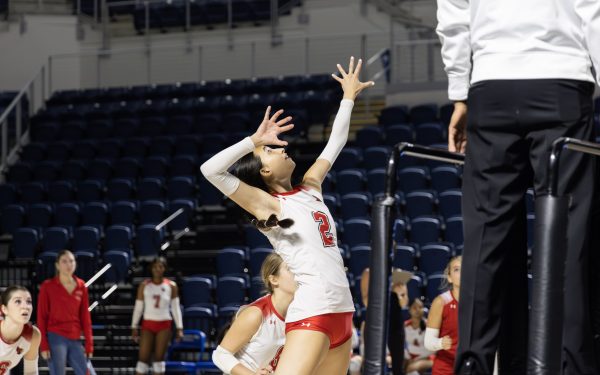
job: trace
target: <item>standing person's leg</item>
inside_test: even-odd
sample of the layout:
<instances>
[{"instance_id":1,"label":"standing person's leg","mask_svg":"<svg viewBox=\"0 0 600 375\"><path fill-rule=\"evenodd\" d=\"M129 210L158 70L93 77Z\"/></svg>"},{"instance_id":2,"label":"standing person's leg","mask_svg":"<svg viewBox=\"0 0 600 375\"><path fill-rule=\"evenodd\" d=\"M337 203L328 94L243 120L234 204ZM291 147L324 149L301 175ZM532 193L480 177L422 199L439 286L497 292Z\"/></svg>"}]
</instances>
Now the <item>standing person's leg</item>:
<instances>
[{"instance_id":1,"label":"standing person's leg","mask_svg":"<svg viewBox=\"0 0 600 375\"><path fill-rule=\"evenodd\" d=\"M505 304L511 303L506 298L505 288L514 274L510 267L512 263L510 258L514 252L526 253L526 239L522 236L523 231L522 204L528 184L528 148L517 125L513 88L508 81L488 81L473 85L469 94L466 156L463 177L463 196L462 203L464 234L464 244L459 305L459 341L456 355L455 372L461 374L491 374L497 349L501 318ZM523 339L522 352L518 355L525 357L527 340ZM523 332L516 333L519 337L523 338Z\"/></svg>"},{"instance_id":2,"label":"standing person's leg","mask_svg":"<svg viewBox=\"0 0 600 375\"><path fill-rule=\"evenodd\" d=\"M278 363L275 375L312 375L328 354L330 342L328 336L324 333L318 331L304 330L294 330L286 333L286 338L285 345ZM349 361L349 348L346 356Z\"/></svg>"},{"instance_id":3,"label":"standing person's leg","mask_svg":"<svg viewBox=\"0 0 600 375\"><path fill-rule=\"evenodd\" d=\"M329 349L324 359L314 373L314 375L346 375L347 373L350 361L350 356L352 340L350 339L343 344L333 349Z\"/></svg>"},{"instance_id":4,"label":"standing person's leg","mask_svg":"<svg viewBox=\"0 0 600 375\"><path fill-rule=\"evenodd\" d=\"M592 329L589 312L589 254L591 222L591 210L595 188L595 160L590 156L565 149L561 158L558 194L570 197L568 232L568 246L565 271L565 291L563 345L563 364L566 374L594 374L594 361ZM552 142L561 136L591 141L593 137L592 117L593 113L592 96L594 87L592 83L566 80L546 80L536 85L526 87L533 94L529 112L525 112L526 119L539 129L530 133L528 137L531 141L531 162L535 172L535 188L538 195L547 193L547 165Z\"/></svg>"},{"instance_id":5,"label":"standing person's leg","mask_svg":"<svg viewBox=\"0 0 600 375\"><path fill-rule=\"evenodd\" d=\"M67 361L67 352L68 350L67 339L59 335L49 332L48 335L48 339L50 350L50 359L48 360L48 364L49 370L51 375L64 375Z\"/></svg>"},{"instance_id":6,"label":"standing person's leg","mask_svg":"<svg viewBox=\"0 0 600 375\"><path fill-rule=\"evenodd\" d=\"M165 374L165 356L171 339L172 333L171 329L167 330L163 330L157 333L155 338L154 353L153 370L153 374Z\"/></svg>"},{"instance_id":7,"label":"standing person's leg","mask_svg":"<svg viewBox=\"0 0 600 375\"><path fill-rule=\"evenodd\" d=\"M154 344L155 336L150 330L142 329L140 333L139 348L138 362L136 366L136 375L147 375L149 367L151 362Z\"/></svg>"},{"instance_id":8,"label":"standing person's leg","mask_svg":"<svg viewBox=\"0 0 600 375\"><path fill-rule=\"evenodd\" d=\"M600 272L597 271L600 270L600 231L596 229L600 227L600 191L594 188L594 201L592 211L592 227L591 231L592 237L590 244L590 265L589 270L590 278L589 282L591 298L591 315L594 337L594 344L596 363L596 372L600 374ZM596 183L598 184L600 173L600 162L596 159Z\"/></svg>"},{"instance_id":9,"label":"standing person's leg","mask_svg":"<svg viewBox=\"0 0 600 375\"><path fill-rule=\"evenodd\" d=\"M68 346L67 361L70 367L72 367L75 375L87 375L87 359L85 355L83 346L79 340L68 340Z\"/></svg>"}]
</instances>

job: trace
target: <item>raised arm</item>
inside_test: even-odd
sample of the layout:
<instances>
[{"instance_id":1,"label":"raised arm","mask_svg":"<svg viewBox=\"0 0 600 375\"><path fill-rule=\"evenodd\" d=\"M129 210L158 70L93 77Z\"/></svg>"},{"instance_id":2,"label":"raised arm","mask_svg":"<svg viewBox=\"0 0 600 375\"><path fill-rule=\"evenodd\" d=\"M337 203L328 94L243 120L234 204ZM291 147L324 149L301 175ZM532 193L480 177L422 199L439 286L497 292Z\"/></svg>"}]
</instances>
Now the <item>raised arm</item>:
<instances>
[{"instance_id":1,"label":"raised arm","mask_svg":"<svg viewBox=\"0 0 600 375\"><path fill-rule=\"evenodd\" d=\"M250 186L228 172L228 169L244 156L254 151L255 148L267 145L276 145L283 146L288 145L286 141L279 140L278 135L293 128L293 124L288 124L292 117L287 117L278 121L279 116L283 113L283 109L278 111L274 115L270 116L271 107L268 107L262 122L254 134L216 154L201 166L201 172L209 181L223 193L256 218L265 219L274 213L279 214L279 204L277 200L266 192L256 187Z\"/></svg>"},{"instance_id":2,"label":"raised arm","mask_svg":"<svg viewBox=\"0 0 600 375\"><path fill-rule=\"evenodd\" d=\"M359 78L363 60L359 59L355 69L354 64L354 57L351 57L347 73L338 63L337 67L341 75L341 78L332 73L333 78L341 84L344 94L337 114L333 124L331 133L326 147L313 165L309 169L304 176L303 181L303 185L308 185L320 191L321 189L321 184L347 141L351 114L355 99L360 92L366 88L374 85L373 81L365 82L360 82Z\"/></svg>"}]
</instances>

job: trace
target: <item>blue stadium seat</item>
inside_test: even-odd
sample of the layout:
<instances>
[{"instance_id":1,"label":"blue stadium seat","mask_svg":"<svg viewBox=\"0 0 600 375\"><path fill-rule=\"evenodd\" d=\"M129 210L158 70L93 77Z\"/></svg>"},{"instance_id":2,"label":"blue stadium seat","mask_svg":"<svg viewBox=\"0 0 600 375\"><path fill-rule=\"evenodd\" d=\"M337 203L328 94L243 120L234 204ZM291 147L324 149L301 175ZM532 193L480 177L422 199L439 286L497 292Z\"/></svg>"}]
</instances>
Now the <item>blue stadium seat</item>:
<instances>
[{"instance_id":1,"label":"blue stadium seat","mask_svg":"<svg viewBox=\"0 0 600 375\"><path fill-rule=\"evenodd\" d=\"M103 189L104 183L98 180L86 180L78 183L77 194L77 200L84 203L88 203L102 200L103 196Z\"/></svg>"},{"instance_id":2,"label":"blue stadium seat","mask_svg":"<svg viewBox=\"0 0 600 375\"><path fill-rule=\"evenodd\" d=\"M251 276L260 276L260 272L262 264L267 256L273 252L272 248L262 247L254 248L250 249L249 264L249 270Z\"/></svg>"},{"instance_id":3,"label":"blue stadium seat","mask_svg":"<svg viewBox=\"0 0 600 375\"><path fill-rule=\"evenodd\" d=\"M55 275L56 269L55 264L57 256L57 252L43 252L37 256L38 266L37 278L40 280L44 280L52 277Z\"/></svg>"},{"instance_id":4,"label":"blue stadium seat","mask_svg":"<svg viewBox=\"0 0 600 375\"><path fill-rule=\"evenodd\" d=\"M31 181L33 177L33 173L30 165L26 163L18 162L11 166L10 165L7 175L7 181L12 183L19 184L23 184Z\"/></svg>"},{"instance_id":5,"label":"blue stadium seat","mask_svg":"<svg viewBox=\"0 0 600 375\"><path fill-rule=\"evenodd\" d=\"M86 163L81 160L69 160L62 165L60 172L60 179L74 182L84 180L86 173Z\"/></svg>"},{"instance_id":6,"label":"blue stadium seat","mask_svg":"<svg viewBox=\"0 0 600 375\"><path fill-rule=\"evenodd\" d=\"M35 253L37 249L39 241L39 236L37 230L33 228L18 228L14 234L13 238L12 247L12 252L16 260L17 259L35 259Z\"/></svg>"},{"instance_id":7,"label":"blue stadium seat","mask_svg":"<svg viewBox=\"0 0 600 375\"><path fill-rule=\"evenodd\" d=\"M53 161L47 161L38 163L32 168L33 174L33 180L43 182L48 182L56 180L58 178L59 174L57 163Z\"/></svg>"},{"instance_id":8,"label":"blue stadium seat","mask_svg":"<svg viewBox=\"0 0 600 375\"><path fill-rule=\"evenodd\" d=\"M193 276L189 277L185 277L183 281L182 290L182 301L185 306L188 307L194 306L198 304L208 303L212 303L212 290L216 287L213 284L211 279L203 276Z\"/></svg>"},{"instance_id":9,"label":"blue stadium seat","mask_svg":"<svg viewBox=\"0 0 600 375\"><path fill-rule=\"evenodd\" d=\"M118 201L111 204L110 211L110 221L112 225L122 225L133 229L133 226L136 221L137 206L135 202L131 201Z\"/></svg>"},{"instance_id":10,"label":"blue stadium seat","mask_svg":"<svg viewBox=\"0 0 600 375\"><path fill-rule=\"evenodd\" d=\"M164 228L159 229L157 230L155 225L151 224L139 225L136 232L136 252L137 256L146 259L152 259L159 255L164 239Z\"/></svg>"},{"instance_id":11,"label":"blue stadium seat","mask_svg":"<svg viewBox=\"0 0 600 375\"><path fill-rule=\"evenodd\" d=\"M440 167L433 168L431 172L431 180L432 188L436 190L439 193L451 189L460 189L461 185L461 172L458 167L452 166L438 166Z\"/></svg>"},{"instance_id":12,"label":"blue stadium seat","mask_svg":"<svg viewBox=\"0 0 600 375\"><path fill-rule=\"evenodd\" d=\"M189 177L172 177L168 182L167 191L169 200L182 199L195 199L195 190L194 186L193 179Z\"/></svg>"},{"instance_id":13,"label":"blue stadium seat","mask_svg":"<svg viewBox=\"0 0 600 375\"><path fill-rule=\"evenodd\" d=\"M52 224L52 220L53 212L52 208L49 204L41 203L37 203L29 206L29 208L27 211L27 226L41 230L48 228Z\"/></svg>"},{"instance_id":14,"label":"blue stadium seat","mask_svg":"<svg viewBox=\"0 0 600 375\"><path fill-rule=\"evenodd\" d=\"M219 251L216 261L217 265L217 275L224 276L229 274L244 273L245 268L245 253L243 250L232 248L224 248Z\"/></svg>"},{"instance_id":15,"label":"blue stadium seat","mask_svg":"<svg viewBox=\"0 0 600 375\"><path fill-rule=\"evenodd\" d=\"M42 241L42 252L52 252L57 253L65 249L69 249L68 245L69 243L69 235L67 229L59 227L50 227L45 230Z\"/></svg>"},{"instance_id":16,"label":"blue stadium seat","mask_svg":"<svg viewBox=\"0 0 600 375\"><path fill-rule=\"evenodd\" d=\"M198 167L195 157L186 155L175 156L171 161L169 169L171 176L187 176L191 177L197 175Z\"/></svg>"},{"instance_id":17,"label":"blue stadium seat","mask_svg":"<svg viewBox=\"0 0 600 375\"><path fill-rule=\"evenodd\" d=\"M444 237L446 241L453 243L456 246L462 246L464 242L463 231L463 220L462 216L453 216L446 219L445 224L446 225L445 229L445 233Z\"/></svg>"},{"instance_id":18,"label":"blue stadium seat","mask_svg":"<svg viewBox=\"0 0 600 375\"><path fill-rule=\"evenodd\" d=\"M406 209L406 215L411 219L419 216L428 215L432 215L434 212L434 208L436 204L436 193L432 190L416 190L410 192L405 195Z\"/></svg>"},{"instance_id":19,"label":"blue stadium seat","mask_svg":"<svg viewBox=\"0 0 600 375\"><path fill-rule=\"evenodd\" d=\"M106 225L108 213L108 207L106 203L100 202L89 202L83 206L82 211L82 220L81 224L96 227L102 233L104 226Z\"/></svg>"},{"instance_id":20,"label":"blue stadium seat","mask_svg":"<svg viewBox=\"0 0 600 375\"><path fill-rule=\"evenodd\" d=\"M433 242L438 242L440 235L440 230L441 226L439 218L426 216L424 217L418 217L411 220L411 233L410 240L416 243L421 246Z\"/></svg>"},{"instance_id":21,"label":"blue stadium seat","mask_svg":"<svg viewBox=\"0 0 600 375\"><path fill-rule=\"evenodd\" d=\"M417 252L414 245L408 244L395 245L394 252L393 267L409 271L413 271L415 267L415 260Z\"/></svg>"},{"instance_id":22,"label":"blue stadium seat","mask_svg":"<svg viewBox=\"0 0 600 375\"><path fill-rule=\"evenodd\" d=\"M461 207L462 193L460 189L446 190L439 194L439 210L443 217L448 218L452 216L461 215Z\"/></svg>"},{"instance_id":23,"label":"blue stadium seat","mask_svg":"<svg viewBox=\"0 0 600 375\"><path fill-rule=\"evenodd\" d=\"M107 188L106 197L111 201L115 201L128 200L133 198L134 192L134 188L133 184L132 179L126 178L116 178L111 180L107 184Z\"/></svg>"},{"instance_id":24,"label":"blue stadium seat","mask_svg":"<svg viewBox=\"0 0 600 375\"><path fill-rule=\"evenodd\" d=\"M407 221L403 218L399 218L394 221L392 239L398 244L400 244L406 242L408 228L408 224Z\"/></svg>"},{"instance_id":25,"label":"blue stadium seat","mask_svg":"<svg viewBox=\"0 0 600 375\"><path fill-rule=\"evenodd\" d=\"M450 122L450 120L454 110L454 104L452 103L448 103L440 107L439 112L439 118L442 124L447 128Z\"/></svg>"},{"instance_id":26,"label":"blue stadium seat","mask_svg":"<svg viewBox=\"0 0 600 375\"><path fill-rule=\"evenodd\" d=\"M437 121L438 106L435 104L424 104L422 105L418 105L411 108L409 113L411 121L413 124L417 125L425 123Z\"/></svg>"},{"instance_id":27,"label":"blue stadium seat","mask_svg":"<svg viewBox=\"0 0 600 375\"><path fill-rule=\"evenodd\" d=\"M261 297L265 295L265 287L263 283L262 278L259 276L254 276L251 280L250 291L249 289L250 300L254 301Z\"/></svg>"},{"instance_id":28,"label":"blue stadium seat","mask_svg":"<svg viewBox=\"0 0 600 375\"><path fill-rule=\"evenodd\" d=\"M28 204L45 202L46 198L46 191L45 187L42 183L38 182L32 182L21 185L21 201Z\"/></svg>"},{"instance_id":29,"label":"blue stadium seat","mask_svg":"<svg viewBox=\"0 0 600 375\"><path fill-rule=\"evenodd\" d=\"M44 143L40 143L34 142L36 143L30 143L23 147L21 154L20 159L23 162L31 163L40 162L46 159L46 146Z\"/></svg>"},{"instance_id":30,"label":"blue stadium seat","mask_svg":"<svg viewBox=\"0 0 600 375\"><path fill-rule=\"evenodd\" d=\"M250 224L244 226L245 239L245 243L251 248L262 247L270 247L271 245L266 236L260 232L257 228Z\"/></svg>"},{"instance_id":31,"label":"blue stadium seat","mask_svg":"<svg viewBox=\"0 0 600 375\"><path fill-rule=\"evenodd\" d=\"M399 185L400 189L405 193L408 193L412 191L428 189L429 187L430 175L427 167L414 167L409 167L401 169L398 175Z\"/></svg>"},{"instance_id":32,"label":"blue stadium seat","mask_svg":"<svg viewBox=\"0 0 600 375\"><path fill-rule=\"evenodd\" d=\"M93 120L95 121L90 121L85 129L85 138L92 139L106 139L110 137L112 133L113 128L111 122L107 120Z\"/></svg>"},{"instance_id":33,"label":"blue stadium seat","mask_svg":"<svg viewBox=\"0 0 600 375\"><path fill-rule=\"evenodd\" d=\"M360 245L370 244L371 226L370 220L364 219L355 219L357 218L344 221L344 229L343 242L351 247L355 246Z\"/></svg>"},{"instance_id":34,"label":"blue stadium seat","mask_svg":"<svg viewBox=\"0 0 600 375\"><path fill-rule=\"evenodd\" d=\"M71 233L75 227L79 225L80 213L80 208L78 204L74 203L61 203L56 206L54 213L54 222L55 226L66 228Z\"/></svg>"},{"instance_id":35,"label":"blue stadium seat","mask_svg":"<svg viewBox=\"0 0 600 375\"><path fill-rule=\"evenodd\" d=\"M124 141L123 146L123 156L128 158L141 159L145 158L147 154L147 150L149 146L147 138L129 138Z\"/></svg>"},{"instance_id":36,"label":"blue stadium seat","mask_svg":"<svg viewBox=\"0 0 600 375\"><path fill-rule=\"evenodd\" d=\"M409 123L408 107L401 105L396 106L391 106L384 108L381 112L379 119L379 124L386 125L400 124Z\"/></svg>"},{"instance_id":37,"label":"blue stadium seat","mask_svg":"<svg viewBox=\"0 0 600 375\"><path fill-rule=\"evenodd\" d=\"M132 229L129 227L121 225L112 225L106 229L106 234L104 244L104 250L109 251L114 250L123 251L127 253L131 262L133 255L131 248L132 234Z\"/></svg>"},{"instance_id":38,"label":"blue stadium seat","mask_svg":"<svg viewBox=\"0 0 600 375\"><path fill-rule=\"evenodd\" d=\"M387 166L389 157L391 153L391 149L386 146L375 146L367 148L364 152L364 160L363 162L364 166L368 171L379 168L384 168Z\"/></svg>"},{"instance_id":39,"label":"blue stadium seat","mask_svg":"<svg viewBox=\"0 0 600 375\"><path fill-rule=\"evenodd\" d=\"M144 201L140 203L139 212L139 220L140 224L150 224L157 225L165 219L166 207L164 203L160 201L154 200L150 200L148 201Z\"/></svg>"},{"instance_id":40,"label":"blue stadium seat","mask_svg":"<svg viewBox=\"0 0 600 375\"><path fill-rule=\"evenodd\" d=\"M74 188L72 183L68 181L56 181L48 184L47 191L48 200L53 203L60 203L69 202L74 200Z\"/></svg>"},{"instance_id":41,"label":"blue stadium seat","mask_svg":"<svg viewBox=\"0 0 600 375\"><path fill-rule=\"evenodd\" d=\"M341 151L338 157L335 161L333 165L333 170L338 171L354 168L358 168L362 161L362 149L355 147L344 147Z\"/></svg>"},{"instance_id":42,"label":"blue stadium seat","mask_svg":"<svg viewBox=\"0 0 600 375\"><path fill-rule=\"evenodd\" d=\"M429 146L436 144L443 143L446 139L445 133L443 128L441 124L436 122L432 122L430 123L422 123L415 126L415 141L417 144Z\"/></svg>"},{"instance_id":43,"label":"blue stadium seat","mask_svg":"<svg viewBox=\"0 0 600 375\"><path fill-rule=\"evenodd\" d=\"M342 196L341 199L341 212L343 220L348 220L352 218L366 218L370 216L371 199L369 195L364 193L350 193Z\"/></svg>"},{"instance_id":44,"label":"blue stadium seat","mask_svg":"<svg viewBox=\"0 0 600 375\"><path fill-rule=\"evenodd\" d=\"M16 185L9 183L0 184L0 210L1 210L8 205L16 203L18 198L18 191Z\"/></svg>"},{"instance_id":45,"label":"blue stadium seat","mask_svg":"<svg viewBox=\"0 0 600 375\"><path fill-rule=\"evenodd\" d=\"M452 253L450 247L444 244L438 243L432 243L421 246L419 260L419 270L423 272L427 275L430 275L443 272L451 257Z\"/></svg>"},{"instance_id":46,"label":"blue stadium seat","mask_svg":"<svg viewBox=\"0 0 600 375\"><path fill-rule=\"evenodd\" d=\"M79 121L71 121L61 125L60 132L60 138L64 140L70 141L74 141L78 140L83 139L85 135L83 122Z\"/></svg>"},{"instance_id":47,"label":"blue stadium seat","mask_svg":"<svg viewBox=\"0 0 600 375\"><path fill-rule=\"evenodd\" d=\"M364 170L358 169L351 169L338 172L336 176L336 183L337 191L340 195L344 195L350 193L358 192L362 192L365 190L365 186L366 178Z\"/></svg>"},{"instance_id":48,"label":"blue stadium seat","mask_svg":"<svg viewBox=\"0 0 600 375\"><path fill-rule=\"evenodd\" d=\"M71 158L79 160L90 160L94 158L96 154L95 143L91 141L79 141L73 143L72 148Z\"/></svg>"},{"instance_id":49,"label":"blue stadium seat","mask_svg":"<svg viewBox=\"0 0 600 375\"><path fill-rule=\"evenodd\" d=\"M427 277L426 296L427 300L431 302L439 295L445 291L440 289L442 282L446 279L446 275L442 274L432 274Z\"/></svg>"},{"instance_id":50,"label":"blue stadium seat","mask_svg":"<svg viewBox=\"0 0 600 375\"><path fill-rule=\"evenodd\" d=\"M103 276L105 281L109 283L120 283L125 281L128 276L128 272L131 261L128 252L119 250L108 250L103 255L103 260L105 264L111 263L111 268L109 268Z\"/></svg>"},{"instance_id":51,"label":"blue stadium seat","mask_svg":"<svg viewBox=\"0 0 600 375\"><path fill-rule=\"evenodd\" d=\"M395 124L385 128L385 143L389 146L393 146L399 143L403 142L414 143L414 131L413 127L407 124Z\"/></svg>"},{"instance_id":52,"label":"blue stadium seat","mask_svg":"<svg viewBox=\"0 0 600 375\"><path fill-rule=\"evenodd\" d=\"M383 144L383 131L379 127L373 126L369 126L359 130L356 134L356 145L364 149L369 147L378 146Z\"/></svg>"},{"instance_id":53,"label":"blue stadium seat","mask_svg":"<svg viewBox=\"0 0 600 375\"><path fill-rule=\"evenodd\" d=\"M409 301L413 301L416 298L422 298L423 294L422 290L424 285L423 278L422 276L418 274L414 274L408 282L407 284L407 288L409 297Z\"/></svg>"},{"instance_id":54,"label":"blue stadium seat","mask_svg":"<svg viewBox=\"0 0 600 375\"><path fill-rule=\"evenodd\" d=\"M362 245L360 246L355 246L350 248L350 270L353 274L357 275L361 275L364 269L369 267L370 261L371 251L371 247L368 245Z\"/></svg>"},{"instance_id":55,"label":"blue stadium seat","mask_svg":"<svg viewBox=\"0 0 600 375\"><path fill-rule=\"evenodd\" d=\"M110 139L106 140L99 141L96 145L96 158L108 160L112 161L121 158L121 141L118 139Z\"/></svg>"},{"instance_id":56,"label":"blue stadium seat","mask_svg":"<svg viewBox=\"0 0 600 375\"><path fill-rule=\"evenodd\" d=\"M192 222L194 214L194 208L195 204L192 200L184 199L178 199L169 202L169 215L174 213L181 208L184 212L169 222L168 227L170 231L175 232L181 231L187 228L193 231L193 224Z\"/></svg>"},{"instance_id":57,"label":"blue stadium seat","mask_svg":"<svg viewBox=\"0 0 600 375\"><path fill-rule=\"evenodd\" d=\"M121 158L118 162L114 163L115 166L113 176L114 178L123 179L136 180L140 172L141 168L141 164L139 160L132 158Z\"/></svg>"},{"instance_id":58,"label":"blue stadium seat","mask_svg":"<svg viewBox=\"0 0 600 375\"><path fill-rule=\"evenodd\" d=\"M241 305L245 303L246 299L246 291L248 286L244 278L236 276L223 276L218 279L216 291L217 301L218 306L221 307L233 305Z\"/></svg>"},{"instance_id":59,"label":"blue stadium seat","mask_svg":"<svg viewBox=\"0 0 600 375\"><path fill-rule=\"evenodd\" d=\"M111 177L112 173L112 162L106 159L94 159L88 164L87 169L87 178L93 180L107 181Z\"/></svg>"},{"instance_id":60,"label":"blue stadium seat","mask_svg":"<svg viewBox=\"0 0 600 375\"><path fill-rule=\"evenodd\" d=\"M168 127L165 130L167 134L180 136L183 135L189 135L192 131L193 124L194 118L190 115L182 114L178 116L174 116L170 118Z\"/></svg>"},{"instance_id":61,"label":"blue stadium seat","mask_svg":"<svg viewBox=\"0 0 600 375\"><path fill-rule=\"evenodd\" d=\"M190 156L194 158L198 157L200 154L200 150L201 142L198 136L192 135L188 135L183 137L178 137L175 141L174 147L175 149L174 155L179 156Z\"/></svg>"},{"instance_id":62,"label":"blue stadium seat","mask_svg":"<svg viewBox=\"0 0 600 375\"><path fill-rule=\"evenodd\" d=\"M76 273L77 276L85 281L89 280L89 279L96 274L98 262L95 253L87 251L75 251L74 254L77 262Z\"/></svg>"},{"instance_id":63,"label":"blue stadium seat","mask_svg":"<svg viewBox=\"0 0 600 375\"><path fill-rule=\"evenodd\" d=\"M163 200L165 197L165 193L163 183L161 179L151 177L153 178L143 178L137 185L137 197L140 201L147 200Z\"/></svg>"},{"instance_id":64,"label":"blue stadium seat","mask_svg":"<svg viewBox=\"0 0 600 375\"><path fill-rule=\"evenodd\" d=\"M336 183L336 174L334 171L330 171L325 177L321 185L322 191L324 194L329 193L334 193L334 187Z\"/></svg>"},{"instance_id":65,"label":"blue stadium seat","mask_svg":"<svg viewBox=\"0 0 600 375\"><path fill-rule=\"evenodd\" d=\"M215 322L217 318L217 306L211 303L202 303L189 307L187 304L183 314L184 326L188 329L198 329L204 332L211 332L214 330Z\"/></svg>"},{"instance_id":66,"label":"blue stadium seat","mask_svg":"<svg viewBox=\"0 0 600 375\"><path fill-rule=\"evenodd\" d=\"M71 143L63 142L55 142L47 145L46 156L48 161L55 162L63 162L69 159L70 155Z\"/></svg>"},{"instance_id":67,"label":"blue stadium seat","mask_svg":"<svg viewBox=\"0 0 600 375\"><path fill-rule=\"evenodd\" d=\"M323 200L330 212L333 216L336 216L340 206L340 198L338 194L323 194Z\"/></svg>"},{"instance_id":68,"label":"blue stadium seat","mask_svg":"<svg viewBox=\"0 0 600 375\"><path fill-rule=\"evenodd\" d=\"M144 159L142 170L142 175L147 178L150 177L164 179L168 175L169 171L169 164L166 158L161 156L155 156Z\"/></svg>"},{"instance_id":69,"label":"blue stadium seat","mask_svg":"<svg viewBox=\"0 0 600 375\"><path fill-rule=\"evenodd\" d=\"M25 208L23 205L15 204L10 204L5 206L0 216L1 228L1 233L14 234L18 228L23 226L25 222Z\"/></svg>"},{"instance_id":70,"label":"blue stadium seat","mask_svg":"<svg viewBox=\"0 0 600 375\"><path fill-rule=\"evenodd\" d=\"M385 189L385 185L386 171L384 168L376 168L378 169L373 169L367 172L367 184L369 193L373 196L376 196L384 193Z\"/></svg>"},{"instance_id":71,"label":"blue stadium seat","mask_svg":"<svg viewBox=\"0 0 600 375\"><path fill-rule=\"evenodd\" d=\"M75 229L73 237L73 248L72 246L74 252L88 252L92 253L95 257L99 256L99 249L100 233L98 229L93 227L87 226L82 226Z\"/></svg>"}]
</instances>

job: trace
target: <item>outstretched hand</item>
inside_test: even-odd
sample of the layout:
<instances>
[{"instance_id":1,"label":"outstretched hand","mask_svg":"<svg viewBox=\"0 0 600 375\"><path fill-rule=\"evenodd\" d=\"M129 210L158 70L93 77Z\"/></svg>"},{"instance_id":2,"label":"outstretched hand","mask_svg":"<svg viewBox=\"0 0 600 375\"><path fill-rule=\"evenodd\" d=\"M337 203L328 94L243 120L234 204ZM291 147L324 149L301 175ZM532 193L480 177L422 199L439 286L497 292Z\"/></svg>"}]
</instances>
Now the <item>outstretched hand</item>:
<instances>
[{"instance_id":1,"label":"outstretched hand","mask_svg":"<svg viewBox=\"0 0 600 375\"><path fill-rule=\"evenodd\" d=\"M262 122L254 134L250 137L256 147L267 145L287 146L288 142L279 139L278 136L282 133L290 130L295 126L292 124L288 124L292 119L291 115L281 120L277 121L278 119L284 111L280 110L276 112L270 118L271 107L269 106L266 111Z\"/></svg>"},{"instance_id":2,"label":"outstretched hand","mask_svg":"<svg viewBox=\"0 0 600 375\"><path fill-rule=\"evenodd\" d=\"M332 74L332 77L341 84L344 94L344 99L349 99L354 101L359 93L366 88L374 86L374 81L360 82L359 78L362 66L362 59L359 59L355 68L354 57L351 57L350 60L347 73L339 63L337 67L342 77Z\"/></svg>"}]
</instances>

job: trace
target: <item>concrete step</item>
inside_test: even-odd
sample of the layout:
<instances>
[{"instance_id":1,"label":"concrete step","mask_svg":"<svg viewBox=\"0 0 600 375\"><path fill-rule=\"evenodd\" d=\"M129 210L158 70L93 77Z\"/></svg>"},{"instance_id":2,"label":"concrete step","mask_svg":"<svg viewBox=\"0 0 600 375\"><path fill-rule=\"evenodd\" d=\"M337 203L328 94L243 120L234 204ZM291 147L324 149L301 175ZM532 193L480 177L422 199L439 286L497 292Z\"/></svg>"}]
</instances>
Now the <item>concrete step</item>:
<instances>
[{"instance_id":1,"label":"concrete step","mask_svg":"<svg viewBox=\"0 0 600 375\"><path fill-rule=\"evenodd\" d=\"M40 2L33 0L16 0L10 2L10 12L11 16L22 14L38 14L61 15L68 15L73 14L72 4L62 1L46 1Z\"/></svg>"}]
</instances>

